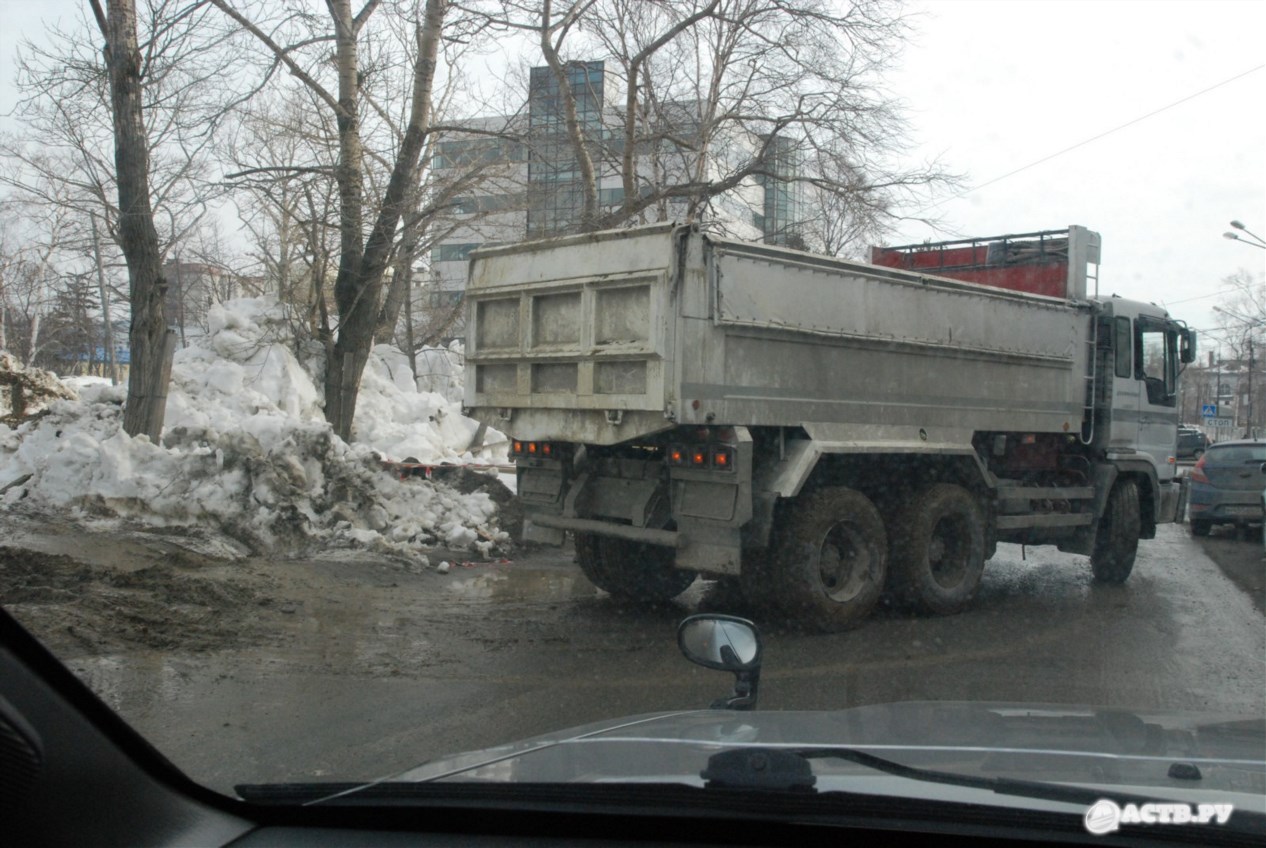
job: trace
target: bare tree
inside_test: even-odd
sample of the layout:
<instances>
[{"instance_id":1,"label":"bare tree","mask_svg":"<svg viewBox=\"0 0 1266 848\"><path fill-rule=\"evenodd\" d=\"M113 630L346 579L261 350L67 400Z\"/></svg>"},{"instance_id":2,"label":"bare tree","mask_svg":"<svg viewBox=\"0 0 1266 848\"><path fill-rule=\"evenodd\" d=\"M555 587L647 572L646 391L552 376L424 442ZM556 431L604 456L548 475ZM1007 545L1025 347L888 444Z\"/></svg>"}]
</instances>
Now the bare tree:
<instances>
[{"instance_id":1,"label":"bare tree","mask_svg":"<svg viewBox=\"0 0 1266 848\"><path fill-rule=\"evenodd\" d=\"M121 250L129 272L133 345L147 338L150 350L134 348L125 431L156 436L161 429L163 388L161 360L166 329L162 312L152 310L164 287L161 271L145 270L161 260L168 245L180 241L200 225L215 190L210 153L216 133L239 95L233 81L232 28L207 26L220 21L218 15L208 18L204 3L181 0L148 0L139 10L135 1L115 3L89 0L92 18L66 30L52 28L40 42L25 42L19 65L19 84L24 96L16 112L24 130L0 140L0 180L27 202L70 210L75 237L68 242L76 253L92 257L97 268L98 300L108 301L107 269ZM109 327L112 315L108 302L101 309L104 326ZM105 39L105 50L99 48L94 29Z\"/></svg>"},{"instance_id":2,"label":"bare tree","mask_svg":"<svg viewBox=\"0 0 1266 848\"><path fill-rule=\"evenodd\" d=\"M0 348L10 348L26 364L33 364L41 354L46 343L45 321L55 307L58 292L63 282L63 273L58 260L69 237L68 214L67 209L56 207L50 208L19 201L11 201L5 205L8 214L22 217L20 226L13 224L6 228L6 236L11 232L21 240L21 247L11 246L4 257L5 275L0 290L0 310L3 327L0 333L5 342Z\"/></svg>"},{"instance_id":3,"label":"bare tree","mask_svg":"<svg viewBox=\"0 0 1266 848\"><path fill-rule=\"evenodd\" d=\"M439 48L450 3L446 0L425 0L418 15L395 9L411 19L414 44L408 112L379 204L368 203L366 187L366 149L362 132L362 81L368 67L362 63L361 36L367 23L381 5L380 0L370 0L356 13L349 0L327 0L328 19L322 29L301 32L298 24L316 24L299 10L276 25L271 33L226 0L210 1L264 46L274 67L284 67L313 93L334 118L338 129L338 157L335 170L339 201L339 264L333 290L339 318L337 334L327 347L325 416L340 437L350 439L359 381L377 330L384 272L392 260L401 220L409 211L411 189L417 179L417 168L431 121L432 98ZM334 81L322 81L321 58L302 51L303 46L334 43ZM364 221L371 215L374 221L366 235Z\"/></svg>"},{"instance_id":4,"label":"bare tree","mask_svg":"<svg viewBox=\"0 0 1266 848\"><path fill-rule=\"evenodd\" d=\"M1266 385L1261 368L1266 348L1266 278L1261 274L1242 269L1220 281L1230 292L1220 305L1213 308L1222 319L1222 325L1206 333L1218 344L1220 362L1217 369L1221 382L1229 383L1234 390L1237 425L1246 425L1252 422L1255 429L1266 423Z\"/></svg>"},{"instance_id":5,"label":"bare tree","mask_svg":"<svg viewBox=\"0 0 1266 848\"><path fill-rule=\"evenodd\" d=\"M145 118L145 144L149 170L150 200L162 250L184 238L198 226L220 189L213 159L218 132L235 107L249 92L238 93L236 32L222 25L203 3L186 0L148 0L137 10L140 105ZM50 28L43 39L24 42L18 64L18 85L23 97L14 113L23 129L0 139L0 182L25 199L76 209L81 238L86 244L93 216L111 240L118 242L112 93L109 72L95 34L100 25L86 20L68 28ZM100 11L99 0L89 4Z\"/></svg>"},{"instance_id":6,"label":"bare tree","mask_svg":"<svg viewBox=\"0 0 1266 848\"><path fill-rule=\"evenodd\" d=\"M334 177L337 158L337 130L332 116L309 88L294 86L259 96L244 110L237 131L223 153L233 169L228 176L237 210L251 244L250 251L259 275L282 302L292 305L302 318L301 338L328 338L333 334L329 323L331 286L338 248L338 192Z\"/></svg>"},{"instance_id":7,"label":"bare tree","mask_svg":"<svg viewBox=\"0 0 1266 848\"><path fill-rule=\"evenodd\" d=\"M168 330L163 310L166 284L162 274L162 258L150 200L148 147L142 106L141 57L137 39L136 12L133 0L108 0L108 15L101 8L98 0L90 0L106 42L105 57L109 73L115 140L115 171L118 194L118 224L119 242L127 262L130 283L131 325L129 336L131 359L123 428L129 435L147 434L156 443L161 434L174 338Z\"/></svg>"},{"instance_id":8,"label":"bare tree","mask_svg":"<svg viewBox=\"0 0 1266 848\"><path fill-rule=\"evenodd\" d=\"M667 218L707 219L730 194L774 198L763 217L767 238L786 242L805 222L783 220L794 206L811 207L838 251L842 234L872 231L891 220L906 193L953 180L935 164L909 168L896 164L907 131L897 106L881 89L882 76L906 40L908 23L892 0L673 0L572 0L568 2L504 0L494 24L534 35L557 90L553 133L569 144L578 175L572 188L584 196L574 228L585 230ZM576 108L592 78L580 71L589 60L603 60L608 71L603 82L616 104L597 121ZM599 183L603 177L619 178L623 189L617 202L602 202ZM805 195L805 204L787 202Z\"/></svg>"}]
</instances>

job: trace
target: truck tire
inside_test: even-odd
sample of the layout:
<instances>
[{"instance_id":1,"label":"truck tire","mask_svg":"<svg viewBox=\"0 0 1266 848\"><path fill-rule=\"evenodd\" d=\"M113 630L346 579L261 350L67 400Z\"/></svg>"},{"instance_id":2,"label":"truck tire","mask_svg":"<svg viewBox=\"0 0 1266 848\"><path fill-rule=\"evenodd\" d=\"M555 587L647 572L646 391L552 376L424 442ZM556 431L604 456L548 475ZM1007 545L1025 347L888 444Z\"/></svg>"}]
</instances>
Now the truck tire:
<instances>
[{"instance_id":1,"label":"truck tire","mask_svg":"<svg viewBox=\"0 0 1266 848\"><path fill-rule=\"evenodd\" d=\"M697 575L692 571L680 570L674 567L675 552L670 548L593 534L577 533L575 539L577 562L583 574L597 587L620 599L641 602L657 602L671 599L685 591L694 581Z\"/></svg>"},{"instance_id":2,"label":"truck tire","mask_svg":"<svg viewBox=\"0 0 1266 848\"><path fill-rule=\"evenodd\" d=\"M1095 543L1091 558L1092 571L1096 582L1115 584L1122 584L1128 579L1135 562L1141 527L1140 505L1137 484L1131 479L1120 479L1113 487L1097 530Z\"/></svg>"},{"instance_id":3,"label":"truck tire","mask_svg":"<svg viewBox=\"0 0 1266 848\"><path fill-rule=\"evenodd\" d=\"M1211 531L1212 524L1209 520L1193 519L1190 522L1190 528L1193 536L1202 537L1208 536Z\"/></svg>"},{"instance_id":4,"label":"truck tire","mask_svg":"<svg viewBox=\"0 0 1266 848\"><path fill-rule=\"evenodd\" d=\"M900 507L891 525L890 542L890 589L899 600L922 611L940 615L950 615L964 610L975 597L983 573L986 546L983 514L977 499L966 489L955 484L939 483L925 487Z\"/></svg>"},{"instance_id":5,"label":"truck tire","mask_svg":"<svg viewBox=\"0 0 1266 848\"><path fill-rule=\"evenodd\" d=\"M773 600L788 615L805 626L825 632L838 632L860 625L879 600L885 581L887 565L886 534L881 516L872 502L862 493L848 488L824 488L801 496L787 514L787 520L780 529L770 592Z\"/></svg>"}]
</instances>

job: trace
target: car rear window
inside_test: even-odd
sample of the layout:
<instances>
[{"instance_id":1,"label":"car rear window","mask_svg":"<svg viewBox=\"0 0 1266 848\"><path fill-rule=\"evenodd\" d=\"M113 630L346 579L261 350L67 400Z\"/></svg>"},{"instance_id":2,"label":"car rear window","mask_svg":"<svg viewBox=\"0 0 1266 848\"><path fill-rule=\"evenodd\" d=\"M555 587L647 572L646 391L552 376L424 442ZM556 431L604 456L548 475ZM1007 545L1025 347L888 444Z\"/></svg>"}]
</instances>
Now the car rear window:
<instances>
[{"instance_id":1,"label":"car rear window","mask_svg":"<svg viewBox=\"0 0 1266 848\"><path fill-rule=\"evenodd\" d=\"M1226 464L1231 464L1245 462L1266 462L1266 443L1258 445L1232 445L1221 447L1212 447L1208 453L1208 462L1214 462Z\"/></svg>"}]
</instances>

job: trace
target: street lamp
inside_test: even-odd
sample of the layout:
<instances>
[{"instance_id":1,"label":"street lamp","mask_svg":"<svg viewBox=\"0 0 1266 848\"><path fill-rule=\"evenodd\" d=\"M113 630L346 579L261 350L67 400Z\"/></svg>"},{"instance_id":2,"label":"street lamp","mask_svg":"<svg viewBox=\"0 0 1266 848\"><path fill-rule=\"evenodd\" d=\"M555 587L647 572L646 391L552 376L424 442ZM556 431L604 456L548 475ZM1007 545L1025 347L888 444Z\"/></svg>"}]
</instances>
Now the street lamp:
<instances>
[{"instance_id":1,"label":"street lamp","mask_svg":"<svg viewBox=\"0 0 1266 848\"><path fill-rule=\"evenodd\" d=\"M1227 231L1223 233L1223 237L1232 240L1238 241L1242 243L1262 249L1266 249L1266 241L1251 231L1247 230L1244 224L1238 220L1233 220L1229 223L1233 228L1241 231L1252 239L1244 238L1234 232Z\"/></svg>"}]
</instances>

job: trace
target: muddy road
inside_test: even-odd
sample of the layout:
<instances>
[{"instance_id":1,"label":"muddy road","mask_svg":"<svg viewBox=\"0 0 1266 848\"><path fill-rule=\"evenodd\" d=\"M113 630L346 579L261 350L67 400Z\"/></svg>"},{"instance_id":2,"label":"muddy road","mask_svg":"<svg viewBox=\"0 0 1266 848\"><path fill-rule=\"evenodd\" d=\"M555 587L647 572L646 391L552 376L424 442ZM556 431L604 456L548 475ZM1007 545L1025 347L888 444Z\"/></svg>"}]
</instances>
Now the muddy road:
<instances>
[{"instance_id":1,"label":"muddy road","mask_svg":"<svg viewBox=\"0 0 1266 848\"><path fill-rule=\"evenodd\" d=\"M831 709L859 704L922 699L1003 700L1266 715L1266 624L1249 597L1208 558L1183 527L1162 527L1159 540L1143 544L1134 575L1125 587L1093 586L1084 558L1004 545L987 569L978 601L967 613L937 620L884 608L858 630L838 635L807 634L747 606L714 583L700 581L673 603L651 608L621 605L583 580L567 553L543 549L502 561L463 564L459 554L447 575L433 567L450 553L431 551L429 567L345 551L285 560L222 560L207 546L173 536L122 532L88 538L71 527L9 521L0 555L0 602L42 639L105 700L192 777L227 792L235 783L384 777L439 755L499 744L550 730L626 714L704 706L729 690L729 676L692 667L676 652L675 625L685 615L705 609L752 616L765 633L766 655L760 696L762 709Z\"/></svg>"}]
</instances>

